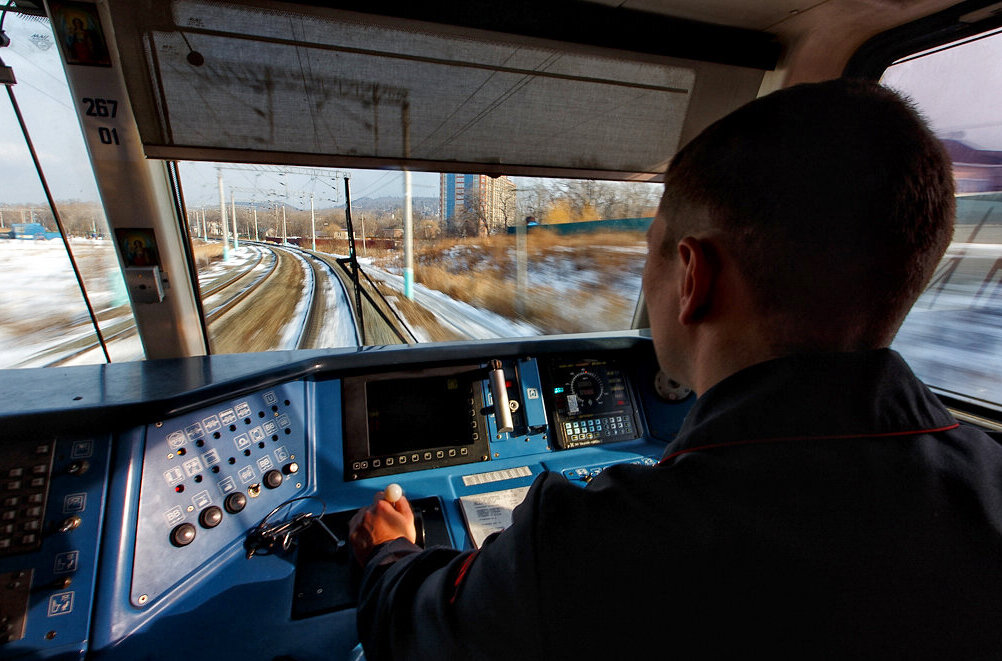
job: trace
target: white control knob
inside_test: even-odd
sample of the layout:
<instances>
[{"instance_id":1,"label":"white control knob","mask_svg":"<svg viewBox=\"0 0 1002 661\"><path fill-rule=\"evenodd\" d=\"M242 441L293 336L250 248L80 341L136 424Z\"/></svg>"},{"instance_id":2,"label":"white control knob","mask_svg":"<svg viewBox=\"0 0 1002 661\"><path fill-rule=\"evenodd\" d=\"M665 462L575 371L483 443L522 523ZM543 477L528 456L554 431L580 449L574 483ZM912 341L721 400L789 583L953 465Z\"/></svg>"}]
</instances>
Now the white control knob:
<instances>
[{"instance_id":1,"label":"white control knob","mask_svg":"<svg viewBox=\"0 0 1002 661\"><path fill-rule=\"evenodd\" d=\"M403 495L403 489L398 483L391 483L386 488L384 492L384 500L392 504L397 502Z\"/></svg>"}]
</instances>

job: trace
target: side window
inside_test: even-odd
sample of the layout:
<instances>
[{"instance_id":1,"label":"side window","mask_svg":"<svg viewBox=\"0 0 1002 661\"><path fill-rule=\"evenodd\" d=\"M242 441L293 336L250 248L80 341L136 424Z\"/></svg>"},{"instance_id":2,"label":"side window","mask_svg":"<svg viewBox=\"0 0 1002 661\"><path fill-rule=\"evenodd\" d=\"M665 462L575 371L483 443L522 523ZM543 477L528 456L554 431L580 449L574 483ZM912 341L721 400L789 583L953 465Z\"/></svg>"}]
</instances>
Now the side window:
<instances>
[{"instance_id":1,"label":"side window","mask_svg":"<svg viewBox=\"0 0 1002 661\"><path fill-rule=\"evenodd\" d=\"M1002 57L1002 32L973 38L904 58L887 69L881 83L908 96L924 115L952 158L957 197L957 221L953 241L925 293L920 297L898 334L894 347L904 355L920 377L931 386L975 402L996 407L1002 405L1002 279L1002 107L996 102L1002 94L1002 69L997 65Z\"/></svg>"},{"instance_id":2,"label":"side window","mask_svg":"<svg viewBox=\"0 0 1002 661\"><path fill-rule=\"evenodd\" d=\"M14 110L5 93L0 96L0 279L0 368L53 366L106 362L67 252L66 239L83 277L83 282L113 361L144 359L143 347L135 331L135 323L73 105L49 21L8 12L3 25L12 42L3 52L4 62L13 69L18 83L12 88L48 183L67 236L60 232L43 190Z\"/></svg>"}]
</instances>

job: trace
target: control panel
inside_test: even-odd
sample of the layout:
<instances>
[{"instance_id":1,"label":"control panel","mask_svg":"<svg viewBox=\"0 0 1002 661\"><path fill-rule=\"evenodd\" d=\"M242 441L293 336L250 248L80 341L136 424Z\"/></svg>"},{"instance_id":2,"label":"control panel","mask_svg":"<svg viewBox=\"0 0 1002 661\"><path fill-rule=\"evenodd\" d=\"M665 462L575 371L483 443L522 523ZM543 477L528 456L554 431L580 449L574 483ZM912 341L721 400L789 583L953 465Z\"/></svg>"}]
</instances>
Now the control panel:
<instances>
[{"instance_id":1,"label":"control panel","mask_svg":"<svg viewBox=\"0 0 1002 661\"><path fill-rule=\"evenodd\" d=\"M276 506L301 494L306 487L307 461L305 383L292 382L147 426L135 556L130 597L135 606L144 607L226 547L238 541Z\"/></svg>"},{"instance_id":2,"label":"control panel","mask_svg":"<svg viewBox=\"0 0 1002 661\"><path fill-rule=\"evenodd\" d=\"M563 449L635 439L640 436L638 420L629 382L616 360L572 357L548 359L546 369L549 386L548 397L552 404L554 429L557 445Z\"/></svg>"},{"instance_id":3,"label":"control panel","mask_svg":"<svg viewBox=\"0 0 1002 661\"><path fill-rule=\"evenodd\" d=\"M344 476L347 481L482 461L495 461L565 449L641 438L639 419L630 383L620 364L612 358L548 357L523 357L480 364L355 376L344 378Z\"/></svg>"},{"instance_id":4,"label":"control panel","mask_svg":"<svg viewBox=\"0 0 1002 661\"><path fill-rule=\"evenodd\" d=\"M18 421L0 441L0 660L20 658L313 658L320 649L328 658L346 659L357 643L355 603L359 573L347 543L348 521L377 494L397 482L412 505L424 544L471 548L505 525L537 475L553 470L581 487L616 463L655 464L688 408L661 402L652 387L656 362L646 337L588 341L583 349L568 338L420 348L428 357L402 360L393 349L310 355L267 372L246 357L212 356L197 360L174 396L156 388L177 380L177 361L152 361L140 370L145 387L111 394L128 401L62 412L47 425L41 416ZM135 376L135 368L111 365L107 369ZM82 424L105 432L78 434ZM215 632L210 638L190 634L193 629Z\"/></svg>"},{"instance_id":5,"label":"control panel","mask_svg":"<svg viewBox=\"0 0 1002 661\"><path fill-rule=\"evenodd\" d=\"M98 547L102 522L110 445L109 438L33 438L4 438L0 452L0 658L10 658L30 654L37 658L82 653L88 639L96 576Z\"/></svg>"},{"instance_id":6,"label":"control panel","mask_svg":"<svg viewBox=\"0 0 1002 661\"><path fill-rule=\"evenodd\" d=\"M489 379L482 380L485 407L482 411L485 415L485 422L490 442L490 459L497 460L549 451L547 420L537 359L532 358L499 361L503 369L505 394L512 424L511 429L507 431L498 423L495 398L492 385Z\"/></svg>"}]
</instances>

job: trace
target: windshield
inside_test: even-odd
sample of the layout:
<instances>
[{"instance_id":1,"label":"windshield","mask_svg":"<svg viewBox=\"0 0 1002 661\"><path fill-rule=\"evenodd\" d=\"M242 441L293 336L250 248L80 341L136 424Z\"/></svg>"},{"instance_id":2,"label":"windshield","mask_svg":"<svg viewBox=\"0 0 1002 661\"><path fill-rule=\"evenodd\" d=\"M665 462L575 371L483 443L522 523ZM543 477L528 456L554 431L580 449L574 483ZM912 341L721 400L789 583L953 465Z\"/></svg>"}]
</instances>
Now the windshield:
<instances>
[{"instance_id":1,"label":"windshield","mask_svg":"<svg viewBox=\"0 0 1002 661\"><path fill-rule=\"evenodd\" d=\"M948 393L995 407L1002 406L1002 271L1002 110L995 101L1002 92L1002 70L997 66L1002 56L1002 35L998 31L905 58L886 70L882 83L909 96L925 116L952 158L957 192L957 221L953 241L930 283L901 328L894 344L926 383Z\"/></svg>"},{"instance_id":2,"label":"windshield","mask_svg":"<svg viewBox=\"0 0 1002 661\"><path fill-rule=\"evenodd\" d=\"M58 366L144 359L145 355L87 153L74 105L49 20L9 13L2 24L12 43L3 50L3 61L14 70L18 83L10 89L23 118L24 132L7 93L3 93L0 106L0 248L0 368ZM53 204L49 204L24 134L29 136L47 181Z\"/></svg>"},{"instance_id":3,"label":"windshield","mask_svg":"<svg viewBox=\"0 0 1002 661\"><path fill-rule=\"evenodd\" d=\"M179 166L212 352L219 353L493 338L629 329L638 297L646 251L644 234L654 214L662 186L657 184L440 173L410 173L410 223L407 218L406 173L184 162Z\"/></svg>"}]
</instances>

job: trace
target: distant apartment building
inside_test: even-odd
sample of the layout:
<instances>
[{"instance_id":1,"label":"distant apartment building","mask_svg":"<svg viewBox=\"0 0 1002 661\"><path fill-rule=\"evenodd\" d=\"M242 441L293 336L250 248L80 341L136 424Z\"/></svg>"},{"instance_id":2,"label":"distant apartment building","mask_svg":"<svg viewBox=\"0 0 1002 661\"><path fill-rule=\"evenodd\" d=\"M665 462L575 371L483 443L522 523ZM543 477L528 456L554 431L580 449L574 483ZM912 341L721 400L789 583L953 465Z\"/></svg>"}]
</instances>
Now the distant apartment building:
<instances>
[{"instance_id":1,"label":"distant apartment building","mask_svg":"<svg viewBox=\"0 0 1002 661\"><path fill-rule=\"evenodd\" d=\"M514 223L516 215L515 205L516 195L516 186L506 177L491 177L487 175L449 174L442 173L440 177L440 218L444 227L450 231L465 231L471 234L487 234L504 231L506 227Z\"/></svg>"}]
</instances>

